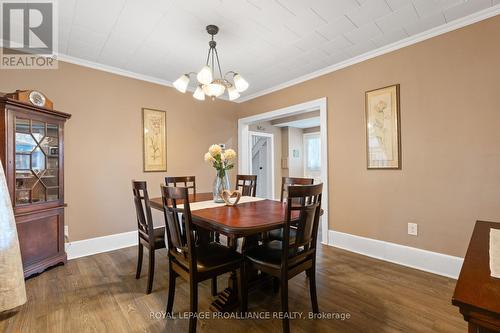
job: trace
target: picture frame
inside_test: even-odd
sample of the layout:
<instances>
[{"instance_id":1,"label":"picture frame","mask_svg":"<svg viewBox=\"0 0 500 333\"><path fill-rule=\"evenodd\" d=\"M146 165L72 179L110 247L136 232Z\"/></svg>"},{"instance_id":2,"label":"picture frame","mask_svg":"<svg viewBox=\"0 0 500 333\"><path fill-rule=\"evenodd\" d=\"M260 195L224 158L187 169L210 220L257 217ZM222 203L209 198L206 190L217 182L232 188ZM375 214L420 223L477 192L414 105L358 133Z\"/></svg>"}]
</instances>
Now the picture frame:
<instances>
[{"instance_id":1,"label":"picture frame","mask_svg":"<svg viewBox=\"0 0 500 333\"><path fill-rule=\"evenodd\" d=\"M143 172L167 172L167 137L166 128L167 122L166 111L147 108L142 108L143 150Z\"/></svg>"},{"instance_id":2,"label":"picture frame","mask_svg":"<svg viewBox=\"0 0 500 333\"><path fill-rule=\"evenodd\" d=\"M400 108L400 84L395 84L388 86L368 91L365 94L365 117L366 139L366 147L367 169L401 169L401 143Z\"/></svg>"}]
</instances>

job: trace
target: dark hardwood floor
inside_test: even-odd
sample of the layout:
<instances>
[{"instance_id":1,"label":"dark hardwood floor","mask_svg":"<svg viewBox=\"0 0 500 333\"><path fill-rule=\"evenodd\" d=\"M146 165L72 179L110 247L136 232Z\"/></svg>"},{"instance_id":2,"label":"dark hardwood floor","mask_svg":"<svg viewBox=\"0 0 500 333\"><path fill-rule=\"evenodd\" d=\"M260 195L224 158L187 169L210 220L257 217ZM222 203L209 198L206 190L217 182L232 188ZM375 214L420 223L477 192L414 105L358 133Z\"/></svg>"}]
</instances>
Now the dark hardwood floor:
<instances>
[{"instance_id":1,"label":"dark hardwood floor","mask_svg":"<svg viewBox=\"0 0 500 333\"><path fill-rule=\"evenodd\" d=\"M168 284L166 250L157 251L156 270L153 292L149 295L144 294L148 277L144 273L139 281L135 279L137 249L133 247L68 261L65 266L59 266L27 281L28 302L15 314L4 314L0 316L0 332L188 332L188 319L155 319L154 314L165 309ZM320 311L332 313L348 313L351 318L343 320L328 319L318 320L301 319L291 320L291 332L467 332L466 323L450 302L455 284L454 280L381 261L327 246L320 246L317 273L317 285ZM248 320L211 318L198 320L198 332L281 332L281 321L277 319ZM306 317L311 309L307 277L303 274L289 281L290 311L301 312ZM269 313L280 311L280 298L269 285L249 292L249 311ZM189 310L188 284L178 280L173 313L185 312ZM199 312L209 311L210 293L210 281L205 281L199 288ZM225 286L227 280L225 275L219 279L219 288Z\"/></svg>"}]
</instances>

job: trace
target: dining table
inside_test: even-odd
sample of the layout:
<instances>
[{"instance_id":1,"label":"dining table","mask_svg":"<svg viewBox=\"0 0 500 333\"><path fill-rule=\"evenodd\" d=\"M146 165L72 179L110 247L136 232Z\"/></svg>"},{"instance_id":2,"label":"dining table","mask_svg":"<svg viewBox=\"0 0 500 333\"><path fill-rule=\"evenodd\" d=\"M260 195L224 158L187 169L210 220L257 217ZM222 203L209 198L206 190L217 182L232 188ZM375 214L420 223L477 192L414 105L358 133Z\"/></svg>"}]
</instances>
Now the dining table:
<instances>
[{"instance_id":1,"label":"dining table","mask_svg":"<svg viewBox=\"0 0 500 333\"><path fill-rule=\"evenodd\" d=\"M258 236L262 233L283 227L286 214L286 204L279 201L253 197L242 196L240 202L234 206L229 206L224 203L214 203L212 193L194 193L189 195L189 199L192 221L196 229L199 243L211 241L210 234L215 232L226 236L228 240L228 246L236 247L238 237L245 239L242 252L248 247L255 245L258 241ZM229 278L227 287L217 295L211 306L211 311L232 311L238 304L236 273L232 272ZM151 208L163 211L162 197L150 198ZM176 204L183 204L180 200Z\"/></svg>"}]
</instances>

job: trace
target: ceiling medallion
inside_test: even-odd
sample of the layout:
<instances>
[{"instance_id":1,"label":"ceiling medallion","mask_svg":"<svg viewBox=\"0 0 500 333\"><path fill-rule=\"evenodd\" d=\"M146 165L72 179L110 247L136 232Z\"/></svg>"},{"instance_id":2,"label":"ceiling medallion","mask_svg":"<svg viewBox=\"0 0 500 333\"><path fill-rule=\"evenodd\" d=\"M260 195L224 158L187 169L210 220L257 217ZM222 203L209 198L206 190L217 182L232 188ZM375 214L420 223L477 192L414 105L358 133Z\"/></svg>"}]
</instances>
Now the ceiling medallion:
<instances>
[{"instance_id":1,"label":"ceiling medallion","mask_svg":"<svg viewBox=\"0 0 500 333\"><path fill-rule=\"evenodd\" d=\"M201 69L198 73L192 72L183 75L176 80L173 84L178 91L185 93L189 84L191 75L196 75L197 81L197 87L192 96L198 100L204 100L206 95L214 99L220 96L227 90L230 101L240 98L240 93L244 91L248 88L249 84L241 75L233 71L229 71L223 76L214 37L218 33L219 29L216 25L209 25L205 28L211 36L206 64ZM232 79L232 82L227 79L228 77ZM218 74L218 78L214 77Z\"/></svg>"}]
</instances>

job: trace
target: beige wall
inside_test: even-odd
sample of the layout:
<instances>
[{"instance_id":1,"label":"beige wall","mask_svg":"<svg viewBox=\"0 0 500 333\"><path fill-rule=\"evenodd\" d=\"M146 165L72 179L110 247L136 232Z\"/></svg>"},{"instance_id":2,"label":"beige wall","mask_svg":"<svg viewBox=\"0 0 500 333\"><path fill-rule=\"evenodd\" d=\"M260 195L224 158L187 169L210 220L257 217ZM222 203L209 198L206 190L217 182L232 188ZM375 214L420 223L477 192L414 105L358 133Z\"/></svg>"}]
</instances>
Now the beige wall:
<instances>
[{"instance_id":1,"label":"beige wall","mask_svg":"<svg viewBox=\"0 0 500 333\"><path fill-rule=\"evenodd\" d=\"M0 71L0 91L9 92L18 89L39 89L56 102L56 109L73 114L66 127L66 201L68 205L66 218L71 241L133 230L136 225L131 196L130 179L144 179L149 182L152 195L157 196L165 173L142 173L141 107L147 107L166 110L168 121L168 174L196 174L200 191L210 191L214 172L201 159L210 143L223 142L236 149L236 119L326 96L328 100L330 229L463 257L475 219L500 220L500 114L498 104L500 78L500 16L467 27L241 104L218 101L197 102L189 94L183 95L169 88L73 65L61 63L59 70L21 71ZM402 155L403 167L400 171L367 171L365 153L364 92L394 83L401 84ZM407 236L407 222L419 222L419 237ZM158 224L163 223L158 213Z\"/></svg>"},{"instance_id":2,"label":"beige wall","mask_svg":"<svg viewBox=\"0 0 500 333\"><path fill-rule=\"evenodd\" d=\"M239 118L327 96L328 102L330 229L463 257L475 220L480 219L500 221L500 110L499 106L500 76L500 15L490 19L279 91L247 102L239 106ZM401 85L402 171L366 171L366 160L364 108L364 92L396 83ZM407 222L417 222L419 226L419 237L407 235Z\"/></svg>"},{"instance_id":3,"label":"beige wall","mask_svg":"<svg viewBox=\"0 0 500 333\"><path fill-rule=\"evenodd\" d=\"M303 158L304 153L303 150L303 130L300 128L288 127L288 175L291 177L304 177ZM297 151L298 155L294 156L293 151Z\"/></svg>"},{"instance_id":4,"label":"beige wall","mask_svg":"<svg viewBox=\"0 0 500 333\"><path fill-rule=\"evenodd\" d=\"M159 188L166 174L177 175L197 175L198 191L210 191L214 175L214 170L203 162L203 155L211 143L226 143L228 147L237 148L235 103L220 101L197 102L188 94L183 95L171 88L162 86L61 62L59 70L22 71L0 71L0 91L11 92L17 89L38 89L54 101L56 109L73 114L67 125L65 135L65 198L67 203L66 218L71 241L129 231L137 229L132 199L131 179L147 180L151 195L159 196ZM142 106L167 111L168 173L151 173L143 173L142 159L141 112ZM162 223L161 214L155 214L157 225Z\"/></svg>"}]
</instances>

